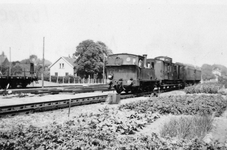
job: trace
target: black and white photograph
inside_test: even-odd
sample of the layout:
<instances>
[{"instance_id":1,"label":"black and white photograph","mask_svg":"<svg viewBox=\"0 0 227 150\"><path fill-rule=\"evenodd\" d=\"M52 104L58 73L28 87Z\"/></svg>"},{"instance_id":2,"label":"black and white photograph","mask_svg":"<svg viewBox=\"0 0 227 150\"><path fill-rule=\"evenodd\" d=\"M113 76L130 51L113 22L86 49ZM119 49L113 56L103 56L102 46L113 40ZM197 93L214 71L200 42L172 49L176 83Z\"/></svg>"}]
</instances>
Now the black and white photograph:
<instances>
[{"instance_id":1,"label":"black and white photograph","mask_svg":"<svg viewBox=\"0 0 227 150\"><path fill-rule=\"evenodd\" d=\"M227 0L221 0L67 0L0 0L0 150L227 150Z\"/></svg>"}]
</instances>

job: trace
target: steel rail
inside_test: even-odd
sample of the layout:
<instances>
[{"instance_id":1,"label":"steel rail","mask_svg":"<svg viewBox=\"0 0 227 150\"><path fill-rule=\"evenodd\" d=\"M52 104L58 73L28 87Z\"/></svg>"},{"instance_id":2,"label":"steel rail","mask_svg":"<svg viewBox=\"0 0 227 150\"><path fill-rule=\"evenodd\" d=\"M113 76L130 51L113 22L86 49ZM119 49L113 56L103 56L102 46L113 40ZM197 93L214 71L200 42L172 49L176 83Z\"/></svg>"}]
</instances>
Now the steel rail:
<instances>
[{"instance_id":1,"label":"steel rail","mask_svg":"<svg viewBox=\"0 0 227 150\"><path fill-rule=\"evenodd\" d=\"M0 106L0 117L9 116L13 116L22 113L22 114L26 114L35 112L39 112L44 111L57 109L70 107L69 106L69 101L71 101L71 106L76 106L95 103L105 102L107 95L99 95L97 96L91 96L76 98L68 98L60 100L56 100L40 102L33 102L26 104L20 104L4 106Z\"/></svg>"},{"instance_id":2,"label":"steel rail","mask_svg":"<svg viewBox=\"0 0 227 150\"><path fill-rule=\"evenodd\" d=\"M0 118L2 117L13 116L19 114L26 114L51 110L64 108L83 105L89 104L100 103L105 102L108 95L108 94L93 96L88 96L76 98L67 98L59 100L55 100L39 102L33 102L25 104L20 104L4 106L0 106ZM170 87L169 89L161 90L155 90L152 92L145 92L134 94L122 94L120 95L120 99L124 99L136 97L145 96L151 96L152 93L157 93L157 95L156 94L153 96L156 96L160 93L171 91ZM175 88L172 88L172 90L175 90Z\"/></svg>"},{"instance_id":3,"label":"steel rail","mask_svg":"<svg viewBox=\"0 0 227 150\"><path fill-rule=\"evenodd\" d=\"M9 94L19 94L23 93L40 94L52 94L67 93L71 92L76 93L95 92L93 91L110 91L107 86L101 85L103 86L63 86L44 88L36 88L14 89L8 89L7 91L3 90L0 90L0 95L7 95L10 90L11 93Z\"/></svg>"},{"instance_id":4,"label":"steel rail","mask_svg":"<svg viewBox=\"0 0 227 150\"><path fill-rule=\"evenodd\" d=\"M51 110L66 108L70 106L70 107L84 105L89 104L100 103L105 102L107 97L108 97L108 94L93 96L88 96L76 98L67 98L60 100L55 100L39 102L33 102L25 104L19 104L3 106L0 106L0 118L3 117L14 116L18 114L27 114L37 112L39 112ZM141 96L149 95L152 93L150 92L145 92L147 93L131 94L124 94L120 95L120 100L130 98Z\"/></svg>"}]
</instances>

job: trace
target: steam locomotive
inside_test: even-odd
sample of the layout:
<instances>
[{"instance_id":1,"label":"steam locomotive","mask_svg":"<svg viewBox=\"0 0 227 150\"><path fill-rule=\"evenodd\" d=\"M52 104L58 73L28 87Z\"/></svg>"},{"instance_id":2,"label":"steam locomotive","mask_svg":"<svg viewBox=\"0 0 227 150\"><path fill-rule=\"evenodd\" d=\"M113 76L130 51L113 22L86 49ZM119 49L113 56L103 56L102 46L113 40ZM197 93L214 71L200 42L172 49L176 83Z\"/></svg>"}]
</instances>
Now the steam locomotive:
<instances>
[{"instance_id":1,"label":"steam locomotive","mask_svg":"<svg viewBox=\"0 0 227 150\"><path fill-rule=\"evenodd\" d=\"M110 55L107 59L106 67L107 79L107 83L109 84L109 88L113 87L116 91L118 93L124 92L128 93L129 92L133 93L145 91L151 91L155 88L163 89L168 88L182 88L186 86L184 85L199 83L201 79L201 70L195 67L181 63L173 63L172 58L165 56L161 56L150 59L147 58L147 55L143 55L143 56L125 53L121 53L117 54Z\"/></svg>"}]
</instances>

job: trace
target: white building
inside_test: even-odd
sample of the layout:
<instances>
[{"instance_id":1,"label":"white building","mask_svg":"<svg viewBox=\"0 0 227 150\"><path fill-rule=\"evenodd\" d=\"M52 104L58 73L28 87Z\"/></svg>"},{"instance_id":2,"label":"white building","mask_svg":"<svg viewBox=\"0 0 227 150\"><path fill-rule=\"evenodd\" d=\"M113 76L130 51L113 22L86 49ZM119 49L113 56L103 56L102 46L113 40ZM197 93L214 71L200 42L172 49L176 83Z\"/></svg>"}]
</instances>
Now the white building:
<instances>
[{"instance_id":1,"label":"white building","mask_svg":"<svg viewBox=\"0 0 227 150\"><path fill-rule=\"evenodd\" d=\"M50 76L61 76L74 75L74 63L76 59L68 57L60 57L58 60L49 66L50 72Z\"/></svg>"}]
</instances>

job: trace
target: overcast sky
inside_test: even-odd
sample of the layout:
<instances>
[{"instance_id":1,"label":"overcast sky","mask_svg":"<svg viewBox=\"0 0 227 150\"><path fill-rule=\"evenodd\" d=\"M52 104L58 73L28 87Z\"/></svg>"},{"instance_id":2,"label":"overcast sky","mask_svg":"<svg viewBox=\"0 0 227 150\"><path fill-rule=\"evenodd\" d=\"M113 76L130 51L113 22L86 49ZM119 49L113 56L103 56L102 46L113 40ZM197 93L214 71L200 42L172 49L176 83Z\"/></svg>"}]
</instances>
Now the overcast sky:
<instances>
[{"instance_id":1,"label":"overcast sky","mask_svg":"<svg viewBox=\"0 0 227 150\"><path fill-rule=\"evenodd\" d=\"M209 0L140 0L97 0L51 1L46 2L38 0L34 1L0 1L0 54L3 50L9 56L9 47L11 47L11 57L12 61L28 58L32 53L42 59L43 41L43 37L45 37L45 58L52 62L56 61L59 57L72 55L75 51L78 44L84 40L90 39L94 41L102 41L115 53L120 53L147 54L151 58L162 55L172 57L174 62L178 62L187 63L200 66L205 63L212 64L221 64L227 66L227 1Z\"/></svg>"}]
</instances>

